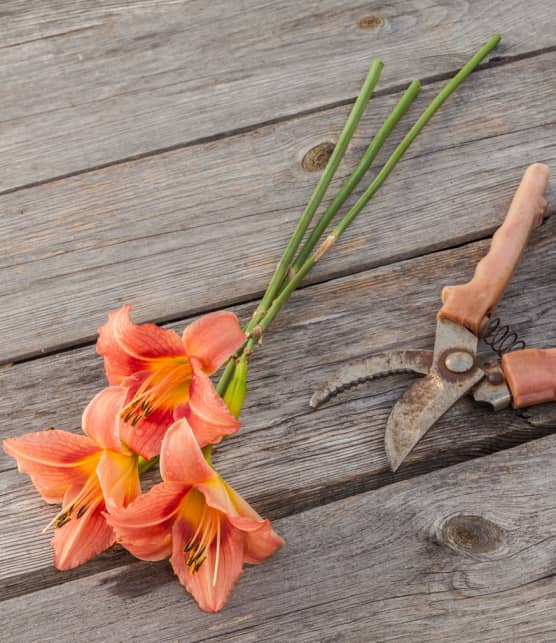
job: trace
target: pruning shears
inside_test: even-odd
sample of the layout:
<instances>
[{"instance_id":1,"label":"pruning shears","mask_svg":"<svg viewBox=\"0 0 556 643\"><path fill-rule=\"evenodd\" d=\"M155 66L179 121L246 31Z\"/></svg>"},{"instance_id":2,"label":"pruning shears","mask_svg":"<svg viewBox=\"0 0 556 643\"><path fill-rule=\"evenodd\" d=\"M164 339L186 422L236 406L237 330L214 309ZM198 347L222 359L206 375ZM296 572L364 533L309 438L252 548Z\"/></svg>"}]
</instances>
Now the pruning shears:
<instances>
[{"instance_id":1,"label":"pruning shears","mask_svg":"<svg viewBox=\"0 0 556 643\"><path fill-rule=\"evenodd\" d=\"M489 403L496 411L511 405L518 408L556 400L556 348L513 350L500 355L501 359L484 359L477 356L479 339L487 334L492 326L492 313L509 282L524 250L532 230L542 222L546 204L544 196L548 183L549 171L546 165L535 163L527 168L503 223L494 234L488 254L479 261L472 279L466 284L445 287L442 292L442 306L437 315L436 335L433 350L403 350L382 352L344 366L333 378L314 393L310 403L314 409L340 391L362 382L400 372L413 372L426 376L413 384L396 403L388 419L385 435L385 449L391 467L394 472L431 426L464 395L470 391L476 401Z\"/></svg>"}]
</instances>

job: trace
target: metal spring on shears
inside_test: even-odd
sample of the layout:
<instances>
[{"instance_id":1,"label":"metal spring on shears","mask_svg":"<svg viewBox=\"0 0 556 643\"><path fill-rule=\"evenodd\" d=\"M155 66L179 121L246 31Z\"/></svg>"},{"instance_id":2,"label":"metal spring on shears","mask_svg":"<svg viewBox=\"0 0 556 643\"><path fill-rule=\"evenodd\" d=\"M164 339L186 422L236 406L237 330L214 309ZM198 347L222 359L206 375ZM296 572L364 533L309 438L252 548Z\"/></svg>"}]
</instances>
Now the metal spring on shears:
<instances>
[{"instance_id":1,"label":"metal spring on shears","mask_svg":"<svg viewBox=\"0 0 556 643\"><path fill-rule=\"evenodd\" d=\"M508 352L525 348L526 344L509 325L502 325L500 318L494 318L489 323L486 334L482 337L483 341L497 353L499 357Z\"/></svg>"}]
</instances>

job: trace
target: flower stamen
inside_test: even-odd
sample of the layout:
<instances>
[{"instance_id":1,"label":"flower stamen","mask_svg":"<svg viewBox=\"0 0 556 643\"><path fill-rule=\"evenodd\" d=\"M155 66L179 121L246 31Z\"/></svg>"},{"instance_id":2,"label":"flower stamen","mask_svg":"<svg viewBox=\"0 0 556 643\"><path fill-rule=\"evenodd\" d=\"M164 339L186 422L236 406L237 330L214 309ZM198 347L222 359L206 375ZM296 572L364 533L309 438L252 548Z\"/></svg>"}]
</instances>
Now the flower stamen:
<instances>
[{"instance_id":1,"label":"flower stamen","mask_svg":"<svg viewBox=\"0 0 556 643\"><path fill-rule=\"evenodd\" d=\"M186 558L186 564L189 568L192 575L197 573L207 558L206 552L216 537L216 567L213 579L214 583L217 576L218 570L218 562L220 554L220 516L218 511L211 510L205 502L203 507L195 533L189 540L184 547L183 551Z\"/></svg>"},{"instance_id":2,"label":"flower stamen","mask_svg":"<svg viewBox=\"0 0 556 643\"><path fill-rule=\"evenodd\" d=\"M77 496L73 498L70 504L63 507L54 517L42 531L44 535L51 527L58 529L66 525L74 516L77 520L82 517L100 492L97 485L96 476L91 476L87 481Z\"/></svg>"},{"instance_id":3,"label":"flower stamen","mask_svg":"<svg viewBox=\"0 0 556 643\"><path fill-rule=\"evenodd\" d=\"M165 359L155 369L143 382L132 399L121 411L121 416L124 422L131 423L132 428L136 426L144 419L149 417L155 409L161 406L176 389L190 381L192 376L192 370L189 360Z\"/></svg>"},{"instance_id":4,"label":"flower stamen","mask_svg":"<svg viewBox=\"0 0 556 643\"><path fill-rule=\"evenodd\" d=\"M220 555L220 535L221 531L220 524L220 519L217 519L217 523L216 546L216 557L213 577L212 582L213 587L216 586L218 571Z\"/></svg>"}]
</instances>

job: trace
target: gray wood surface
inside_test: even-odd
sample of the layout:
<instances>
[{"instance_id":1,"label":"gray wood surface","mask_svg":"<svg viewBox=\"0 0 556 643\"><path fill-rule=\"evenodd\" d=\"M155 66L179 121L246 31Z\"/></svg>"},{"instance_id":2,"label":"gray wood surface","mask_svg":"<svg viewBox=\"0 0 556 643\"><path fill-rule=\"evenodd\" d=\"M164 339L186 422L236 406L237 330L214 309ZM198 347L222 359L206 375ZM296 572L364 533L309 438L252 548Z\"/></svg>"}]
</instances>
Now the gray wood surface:
<instances>
[{"instance_id":1,"label":"gray wood surface","mask_svg":"<svg viewBox=\"0 0 556 643\"><path fill-rule=\"evenodd\" d=\"M556 554L556 475L553 464L556 457L556 436L550 436L501 453L329 504L276 522L276 527L288 544L266 564L246 569L225 611L214 616L201 613L174 580L168 564L136 562L32 594L3 602L3 633L7 639L53 641L63 640L254 641L343 641L369 643L380 641L553 641L556 634L554 615L556 593L554 561Z\"/></svg>"},{"instance_id":2,"label":"gray wood surface","mask_svg":"<svg viewBox=\"0 0 556 643\"><path fill-rule=\"evenodd\" d=\"M411 376L398 376L378 381L344 393L316 412L307 406L312 391L346 361L393 347L431 348L442 286L467 280L479 258L486 253L489 241L481 241L450 251L439 252L307 288L296 294L252 362L250 387L240 433L217 449L214 458L220 471L264 514L275 518L336 498L378 487L457 462L511 446L554 431L556 418L546 413L554 404L518 413L511 410L496 413L470 399L461 400L423 439L396 475L388 471L383 444L384 430L392 405L411 382ZM50 426L78 430L82 408L103 383L102 363L92 347L86 347L18 365L0 371L0 386L5 393L0 400L0 416L10 416L5 437ZM13 527L0 535L0 577L8 581L4 595L16 594L37 587L37 571L42 585L60 583L60 574L51 568L50 536L36 537L53 512L36 496L29 481L17 474L13 459L0 455L0 512ZM556 346L556 303L553 298L556 287L556 217L550 217L532 238L522 264L497 311L533 347ZM112 565L113 554L83 567L85 573ZM245 305L239 313L246 319L251 309ZM178 332L188 322L184 321L172 325Z\"/></svg>"},{"instance_id":3,"label":"gray wood surface","mask_svg":"<svg viewBox=\"0 0 556 643\"><path fill-rule=\"evenodd\" d=\"M183 149L0 196L0 294L3 304L0 310L0 360L9 361L93 339L95 329L105 318L107 311L127 302L136 306L138 320L169 320L255 298L264 288L292 228L316 182L316 175L302 170L300 161L305 151L324 140L335 140L349 108L342 107L193 148ZM502 218L525 166L534 161L554 162L556 53L547 54L482 71L472 76L456 95L444 106L372 203L337 247L310 278L319 281L490 235ZM339 175L346 175L399 95L386 95L373 101ZM428 84L389 145L389 150L443 83Z\"/></svg>"},{"instance_id":4,"label":"gray wood surface","mask_svg":"<svg viewBox=\"0 0 556 643\"><path fill-rule=\"evenodd\" d=\"M493 33L503 32L506 40L495 55L509 58L554 45L556 14L545 0L528 1L526 20L520 18L520 1L411 0L383 5L355 0L340 3L336 0L209 2L202 0L175 1L61 0L42 2L4 1L1 8L0 35L2 98L0 102L2 134L0 152L0 190L7 190L135 156L186 145L265 122L319 109L355 96L372 56L381 56L387 64L383 89L412 79L451 72ZM375 29L359 28L360 19L376 14L383 23Z\"/></svg>"},{"instance_id":5,"label":"gray wood surface","mask_svg":"<svg viewBox=\"0 0 556 643\"><path fill-rule=\"evenodd\" d=\"M102 364L94 349L95 330L109 310L131 302L136 321L160 321L179 331L198 314L226 306L247 320L319 175L302 164L309 151L329 148L336 140L372 57L381 57L387 66L332 188L346 176L411 78L421 78L424 90L378 159L378 166L445 81L490 34L502 32L503 43L443 107L357 222L280 314L253 361L241 432L215 450L215 467L286 537L287 546L264 565L248 568L223 613L212 617L199 612L165 563L139 563L118 546L71 572L56 572L51 563L50 535L39 535L53 514L11 460L0 452L0 641L258 641L493 641L556 641L555 509L556 404L496 413L466 397L435 425L395 475L388 470L383 447L384 429L391 407L414 378L403 374L347 391L314 413L307 405L313 389L348 361L390 348L431 348L442 286L467 280L503 217L524 167L537 160L550 164L556 182L556 11L549 0L397 0L387 3L346 0L206 2L199 0L6 0L0 4L0 412L3 438L53 426L78 432L83 406L104 384ZM556 207L551 187L546 222L536 233L497 312L532 347L556 346Z\"/></svg>"}]
</instances>

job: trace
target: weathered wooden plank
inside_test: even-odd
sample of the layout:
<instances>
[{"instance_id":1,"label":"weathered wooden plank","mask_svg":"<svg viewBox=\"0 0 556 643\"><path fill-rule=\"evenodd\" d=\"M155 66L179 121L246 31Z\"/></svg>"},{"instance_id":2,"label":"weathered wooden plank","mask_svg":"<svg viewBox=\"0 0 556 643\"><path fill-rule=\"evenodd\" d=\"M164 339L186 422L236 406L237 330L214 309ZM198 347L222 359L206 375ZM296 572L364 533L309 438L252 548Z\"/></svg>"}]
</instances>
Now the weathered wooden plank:
<instances>
[{"instance_id":1,"label":"weathered wooden plank","mask_svg":"<svg viewBox=\"0 0 556 643\"><path fill-rule=\"evenodd\" d=\"M544 0L532 0L526 7L520 2L491 1L463 2L434 0L425 5L417 0L384 5L353 0L341 3L331 0L264 2L245 0L240 4L222 1L207 3L201 0L158 2L150 0L124 3L112 0L38 2L3 1L0 29L2 60L2 132L0 152L0 191L198 140L341 101L355 95L372 56L381 56L388 66L382 87L391 87L409 79L453 71L493 32L500 31L506 36L496 55L516 56L556 44L556 16ZM377 28L361 28L358 21L372 14L378 19L364 23Z\"/></svg>"},{"instance_id":2,"label":"weathered wooden plank","mask_svg":"<svg viewBox=\"0 0 556 643\"><path fill-rule=\"evenodd\" d=\"M556 511L553 500L556 489L556 436L550 436L501 453L343 500L277 521L275 527L286 537L286 547L263 565L248 569L223 612L214 616L201 613L173 578L167 564L136 563L2 603L4 636L26 641L41 640L103 641L136 638L145 641L348 641L352 642L387 641L548 641L554 638L556 527Z\"/></svg>"},{"instance_id":3,"label":"weathered wooden plank","mask_svg":"<svg viewBox=\"0 0 556 643\"><path fill-rule=\"evenodd\" d=\"M109 310L127 301L136 306L138 320L168 320L254 298L266 285L275 263L315 183L315 175L301 169L300 159L309 148L324 140L334 140L349 108L344 107L193 148L184 149L2 196L0 200L0 298L1 362L89 340ZM548 54L477 73L441 111L366 212L311 278L321 280L488 235L502 216L525 165L535 160L554 163L556 110L552 89L556 81L556 53ZM397 96L378 97L358 133L341 174L350 169ZM403 131L441 84L428 85L404 124Z\"/></svg>"},{"instance_id":4,"label":"weathered wooden plank","mask_svg":"<svg viewBox=\"0 0 556 643\"><path fill-rule=\"evenodd\" d=\"M553 431L555 421L545 418L547 406L531 418L511 410L495 413L469 399L462 400L428 433L396 475L389 473L383 447L384 427L393 404L412 379L407 376L396 376L347 392L315 413L307 407L311 392L341 364L369 353L395 347L431 348L441 286L467 279L489 244L483 241L310 287L296 294L252 362L249 391L241 432L218 448L214 456L217 467L261 512L275 518L325 502L508 447ZM84 405L103 384L101 363L92 346L20 364L0 372L0 409L5 437L50 426L77 430ZM13 460L0 455L0 512L7 527L0 536L0 574L10 595L60 581L60 575L50 568L49 536L36 537L53 512L37 498L27 478L16 473ZM529 249L498 310L503 320L511 323L530 346L556 345L555 308L556 266L556 218L552 217L534 234ZM114 564L113 555L84 567L83 574ZM239 313L246 319L250 309L244 306ZM185 321L172 326L182 329Z\"/></svg>"}]
</instances>

